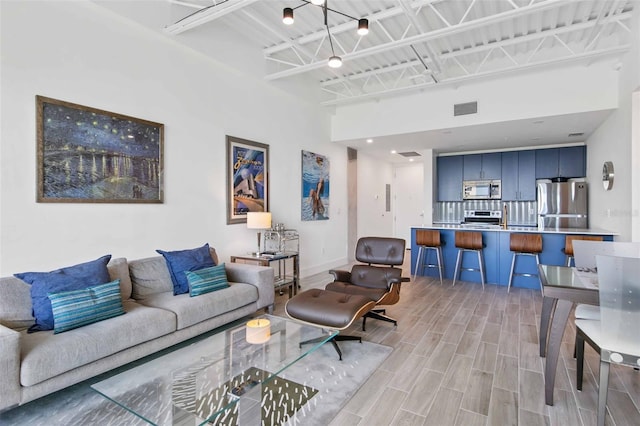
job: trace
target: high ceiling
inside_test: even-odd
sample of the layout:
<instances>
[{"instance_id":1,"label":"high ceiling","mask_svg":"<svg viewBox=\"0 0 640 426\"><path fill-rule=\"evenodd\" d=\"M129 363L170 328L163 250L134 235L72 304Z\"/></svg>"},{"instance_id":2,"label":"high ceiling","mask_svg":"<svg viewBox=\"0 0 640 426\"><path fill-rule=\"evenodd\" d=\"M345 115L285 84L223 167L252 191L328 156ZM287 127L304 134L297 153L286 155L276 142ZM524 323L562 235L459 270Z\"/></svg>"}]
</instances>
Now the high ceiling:
<instances>
[{"instance_id":1,"label":"high ceiling","mask_svg":"<svg viewBox=\"0 0 640 426\"><path fill-rule=\"evenodd\" d=\"M636 0L328 0L326 31L323 7L301 0L163 0L145 1L93 0L104 6L219 61L236 62L230 66L248 69L272 82L304 81L321 93L320 103L327 106L340 105L429 90L447 85L463 86L466 82L528 72L542 68L592 64L597 61L607 61L613 67L629 49L632 38L630 32L632 8L640 3ZM364 138L339 142L386 161L403 164L411 159L389 152L416 151L430 147L438 152L457 152L584 142L606 118L610 111L588 111L557 117L549 117L381 137L368 144ZM283 8L294 8L294 24L286 25L282 22ZM359 18L369 19L369 34L362 36L357 34ZM340 68L330 68L326 62L335 53L344 61ZM583 133L578 136L567 136L574 132Z\"/></svg>"},{"instance_id":2,"label":"high ceiling","mask_svg":"<svg viewBox=\"0 0 640 426\"><path fill-rule=\"evenodd\" d=\"M262 0L170 0L172 4L184 7L185 19L172 23L164 31L180 40L182 34L200 26L223 23L259 45L268 64L267 80L286 79L296 75L307 74L321 86L323 105L335 105L419 90L444 84L486 77L498 73L523 71L528 69L562 62L591 61L603 57L620 56L629 48L629 21L634 1L623 0L326 0L328 32L322 7L303 0L278 1ZM363 36L357 34L358 18L368 18L370 32ZM293 8L295 21L291 26L282 23L284 7ZM327 59L334 54L343 59L342 68L334 69L327 66Z\"/></svg>"}]
</instances>

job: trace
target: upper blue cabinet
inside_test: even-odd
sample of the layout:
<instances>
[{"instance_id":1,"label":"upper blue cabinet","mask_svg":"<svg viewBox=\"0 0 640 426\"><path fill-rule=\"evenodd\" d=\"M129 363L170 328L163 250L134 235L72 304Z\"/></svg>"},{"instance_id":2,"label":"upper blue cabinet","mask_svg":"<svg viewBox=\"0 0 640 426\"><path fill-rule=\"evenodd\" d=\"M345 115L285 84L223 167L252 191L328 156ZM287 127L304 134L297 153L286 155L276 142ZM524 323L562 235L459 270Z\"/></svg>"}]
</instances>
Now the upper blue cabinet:
<instances>
[{"instance_id":1,"label":"upper blue cabinet","mask_svg":"<svg viewBox=\"0 0 640 426\"><path fill-rule=\"evenodd\" d=\"M463 165L464 169L463 178L465 180L492 180L501 179L502 171L501 165L502 161L501 153L496 153L463 155Z\"/></svg>"},{"instance_id":2,"label":"upper blue cabinet","mask_svg":"<svg viewBox=\"0 0 640 426\"><path fill-rule=\"evenodd\" d=\"M565 178L585 177L586 173L586 146L575 146L573 147L544 149L540 150L536 150L535 159L535 175L536 179L540 179L544 178L549 179L560 177Z\"/></svg>"},{"instance_id":3,"label":"upper blue cabinet","mask_svg":"<svg viewBox=\"0 0 640 426\"><path fill-rule=\"evenodd\" d=\"M438 201L462 201L463 162L463 156L447 156L445 157L437 157L437 187L438 185L437 198Z\"/></svg>"},{"instance_id":4,"label":"upper blue cabinet","mask_svg":"<svg viewBox=\"0 0 640 426\"><path fill-rule=\"evenodd\" d=\"M530 150L526 151L502 152L502 201L532 201L536 199L535 182L535 151Z\"/></svg>"}]
</instances>

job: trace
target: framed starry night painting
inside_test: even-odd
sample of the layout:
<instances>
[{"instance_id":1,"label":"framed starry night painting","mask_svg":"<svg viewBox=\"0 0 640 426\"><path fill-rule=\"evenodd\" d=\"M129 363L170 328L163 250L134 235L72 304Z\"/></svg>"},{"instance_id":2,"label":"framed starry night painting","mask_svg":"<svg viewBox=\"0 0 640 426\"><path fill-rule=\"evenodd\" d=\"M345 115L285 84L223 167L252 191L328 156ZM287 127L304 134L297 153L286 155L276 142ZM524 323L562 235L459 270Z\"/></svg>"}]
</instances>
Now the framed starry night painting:
<instances>
[{"instance_id":1,"label":"framed starry night painting","mask_svg":"<svg viewBox=\"0 0 640 426\"><path fill-rule=\"evenodd\" d=\"M36 95L37 139L37 202L94 203L163 203L163 124Z\"/></svg>"}]
</instances>

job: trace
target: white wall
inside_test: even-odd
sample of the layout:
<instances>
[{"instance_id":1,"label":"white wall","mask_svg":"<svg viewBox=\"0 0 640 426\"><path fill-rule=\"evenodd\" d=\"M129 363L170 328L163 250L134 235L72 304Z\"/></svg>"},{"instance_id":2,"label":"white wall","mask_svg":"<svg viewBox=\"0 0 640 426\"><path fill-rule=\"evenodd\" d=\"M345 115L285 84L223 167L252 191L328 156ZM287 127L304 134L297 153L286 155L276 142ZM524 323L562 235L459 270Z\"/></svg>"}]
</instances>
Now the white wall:
<instances>
[{"instance_id":1,"label":"white wall","mask_svg":"<svg viewBox=\"0 0 640 426\"><path fill-rule=\"evenodd\" d=\"M358 155L357 173L358 189L357 201L358 211L357 215L358 219L357 233L358 238L366 236L370 236L393 237L392 207L391 212L385 212L385 184L392 184L393 169L390 163L385 163L359 152Z\"/></svg>"},{"instance_id":2,"label":"white wall","mask_svg":"<svg viewBox=\"0 0 640 426\"><path fill-rule=\"evenodd\" d=\"M619 97L619 106L587 141L588 163L588 179L591 184L589 205L590 219L590 226L620 232L619 241L640 241L640 224L638 208L640 204L640 137L637 133L640 128L640 105L633 109L634 92L640 90L640 9L635 8L631 29L633 35L631 48L621 63L619 85L616 89ZM604 161L612 161L615 169L614 185L611 190L605 191L601 183L602 166ZM632 127L635 123L635 142L633 142Z\"/></svg>"},{"instance_id":3,"label":"white wall","mask_svg":"<svg viewBox=\"0 0 640 426\"><path fill-rule=\"evenodd\" d=\"M184 49L168 37L137 26L96 5L85 2L45 1L41 2L1 2L1 56L0 211L0 276L27 270L45 270L99 257L105 253L132 258L152 256L157 248L169 250L188 248L208 242L218 249L223 261L233 254L244 253L255 247L255 233L240 225L226 225L225 172L225 134L270 144L270 208L276 221L301 231L301 265L303 275L346 263L346 211L346 148L330 143L330 120L325 110L258 78L237 72L194 51ZM165 124L165 203L156 205L128 204L60 204L35 202L36 179L35 95L41 95L158 122ZM300 149L311 150L331 158L331 219L323 222L300 222Z\"/></svg>"},{"instance_id":4,"label":"white wall","mask_svg":"<svg viewBox=\"0 0 640 426\"><path fill-rule=\"evenodd\" d=\"M336 113L332 118L332 140L347 140L368 137L374 137L464 126L580 112L612 109L617 106L617 74L608 60L585 66L576 66L564 68L551 68L523 75L503 75L495 79L478 81L459 87L446 84L422 93L359 104L340 106L336 108ZM453 117L453 104L478 100L478 114Z\"/></svg>"}]
</instances>

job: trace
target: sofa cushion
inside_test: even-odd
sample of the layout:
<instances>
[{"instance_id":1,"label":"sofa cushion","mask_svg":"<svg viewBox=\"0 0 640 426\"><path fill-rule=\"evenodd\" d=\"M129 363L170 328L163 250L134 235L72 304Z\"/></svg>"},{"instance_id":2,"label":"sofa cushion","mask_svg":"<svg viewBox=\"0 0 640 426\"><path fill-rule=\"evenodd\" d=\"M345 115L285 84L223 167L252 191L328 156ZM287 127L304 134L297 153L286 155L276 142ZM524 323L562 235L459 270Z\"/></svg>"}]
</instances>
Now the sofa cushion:
<instances>
[{"instance_id":1,"label":"sofa cushion","mask_svg":"<svg viewBox=\"0 0 640 426\"><path fill-rule=\"evenodd\" d=\"M174 251L155 250L165 258L170 274L173 285L173 289L174 295L183 294L189 292L189 287L185 271L194 271L209 267L215 266L211 256L208 243L201 247L190 249Z\"/></svg>"},{"instance_id":2,"label":"sofa cushion","mask_svg":"<svg viewBox=\"0 0 640 426\"><path fill-rule=\"evenodd\" d=\"M139 344L173 332L176 328L176 317L174 313L164 310L143 306L131 300L122 302L127 314L58 334L48 331L30 334L22 333L21 340L21 350L22 364L20 374L20 378L22 386L31 386L73 369Z\"/></svg>"},{"instance_id":3,"label":"sofa cushion","mask_svg":"<svg viewBox=\"0 0 640 426\"><path fill-rule=\"evenodd\" d=\"M153 257L129 261L129 269L132 285L132 299L141 300L152 295L169 291L173 292L173 286L168 268L166 262L162 256L157 256Z\"/></svg>"},{"instance_id":4,"label":"sofa cushion","mask_svg":"<svg viewBox=\"0 0 640 426\"><path fill-rule=\"evenodd\" d=\"M54 319L54 334L60 333L117 316L125 314L124 313L120 291L120 281L116 280L109 283L94 286L79 290L68 291L56 293L49 293L49 298L51 302Z\"/></svg>"},{"instance_id":5,"label":"sofa cushion","mask_svg":"<svg viewBox=\"0 0 640 426\"><path fill-rule=\"evenodd\" d=\"M26 329L34 324L34 318L32 314L32 305L30 293L31 286L22 280L14 277L4 277L0 279L0 324L18 331Z\"/></svg>"},{"instance_id":6,"label":"sofa cushion","mask_svg":"<svg viewBox=\"0 0 640 426\"><path fill-rule=\"evenodd\" d=\"M186 271L185 274L186 274L189 286L189 293L191 297L197 296L229 287L224 263L212 267L194 271Z\"/></svg>"},{"instance_id":7,"label":"sofa cushion","mask_svg":"<svg viewBox=\"0 0 640 426\"><path fill-rule=\"evenodd\" d=\"M23 280L31 285L31 294L33 314L35 318L35 324L29 328L29 332L48 330L52 330L54 326L53 321L53 315L48 293L82 289L90 286L107 283L111 280L106 266L112 255L105 255L93 261L67 267L48 272L28 272L15 274L16 277Z\"/></svg>"},{"instance_id":8,"label":"sofa cushion","mask_svg":"<svg viewBox=\"0 0 640 426\"><path fill-rule=\"evenodd\" d=\"M230 283L230 287L221 290L195 297L191 297L187 294L184 294L175 296L170 292L152 295L139 302L149 306L156 307L168 310L174 312L177 317L177 328L182 329L233 310L256 302L258 298L258 291L256 287L250 284L240 283Z\"/></svg>"},{"instance_id":9,"label":"sofa cushion","mask_svg":"<svg viewBox=\"0 0 640 426\"><path fill-rule=\"evenodd\" d=\"M108 273L109 271L110 281L120 280L120 289L122 297L122 301L123 300L131 299L132 287L127 260L126 258L112 258L107 265Z\"/></svg>"}]
</instances>

